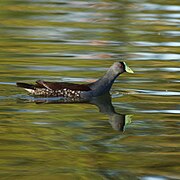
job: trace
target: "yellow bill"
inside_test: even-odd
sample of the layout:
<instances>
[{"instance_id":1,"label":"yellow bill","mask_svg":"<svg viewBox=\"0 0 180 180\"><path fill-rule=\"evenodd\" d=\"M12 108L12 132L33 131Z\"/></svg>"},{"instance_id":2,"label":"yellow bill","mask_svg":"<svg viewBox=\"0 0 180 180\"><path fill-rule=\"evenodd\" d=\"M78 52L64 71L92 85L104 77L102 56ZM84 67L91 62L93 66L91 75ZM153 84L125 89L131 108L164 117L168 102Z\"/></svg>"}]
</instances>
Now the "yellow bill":
<instances>
[{"instance_id":1,"label":"yellow bill","mask_svg":"<svg viewBox=\"0 0 180 180\"><path fill-rule=\"evenodd\" d=\"M130 124L131 124L133 115L125 115L125 125L123 131L125 131L126 126Z\"/></svg>"},{"instance_id":2,"label":"yellow bill","mask_svg":"<svg viewBox=\"0 0 180 180\"><path fill-rule=\"evenodd\" d=\"M125 125L131 124L133 115L125 115Z\"/></svg>"},{"instance_id":3,"label":"yellow bill","mask_svg":"<svg viewBox=\"0 0 180 180\"><path fill-rule=\"evenodd\" d=\"M125 67L125 71L129 73L134 73L132 69L127 66L125 62L124 63Z\"/></svg>"}]
</instances>

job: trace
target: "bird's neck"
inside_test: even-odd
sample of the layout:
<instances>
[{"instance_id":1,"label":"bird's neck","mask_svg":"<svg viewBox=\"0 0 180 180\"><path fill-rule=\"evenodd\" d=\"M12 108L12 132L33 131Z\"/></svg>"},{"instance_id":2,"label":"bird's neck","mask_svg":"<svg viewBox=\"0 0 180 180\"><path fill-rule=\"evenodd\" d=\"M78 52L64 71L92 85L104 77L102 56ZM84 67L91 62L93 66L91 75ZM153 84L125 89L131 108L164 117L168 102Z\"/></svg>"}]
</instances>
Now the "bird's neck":
<instances>
[{"instance_id":1,"label":"bird's neck","mask_svg":"<svg viewBox=\"0 0 180 180\"><path fill-rule=\"evenodd\" d=\"M117 77L121 74L119 73L117 73L112 70L114 69L109 69L104 75L104 76L100 78L100 79L93 83L89 85L92 90L93 90L93 94L94 96L98 96L106 93L109 92L112 86L112 85Z\"/></svg>"}]
</instances>

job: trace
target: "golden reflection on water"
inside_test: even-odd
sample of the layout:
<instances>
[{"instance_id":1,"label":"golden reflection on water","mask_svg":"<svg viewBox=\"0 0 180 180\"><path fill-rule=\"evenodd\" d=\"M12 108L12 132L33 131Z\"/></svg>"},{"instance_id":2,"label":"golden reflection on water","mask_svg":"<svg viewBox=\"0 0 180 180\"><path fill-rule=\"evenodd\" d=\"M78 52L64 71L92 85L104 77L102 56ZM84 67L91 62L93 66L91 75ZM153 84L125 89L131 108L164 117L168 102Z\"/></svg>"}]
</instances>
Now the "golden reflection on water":
<instances>
[{"instance_id":1,"label":"golden reflection on water","mask_svg":"<svg viewBox=\"0 0 180 180\"><path fill-rule=\"evenodd\" d=\"M26 1L8 0L0 2L0 108L0 130L1 134L0 143L0 155L1 179L93 179L139 179L154 178L158 179L179 178L178 153L179 145L178 141L179 137L179 73L179 14L180 7L178 1L150 1L146 2L134 1L93 1L89 2L81 1L60 1L32 0ZM22 91L14 86L16 81L24 81L33 82L38 79L74 82L88 82L94 80L103 75L104 71L115 61L124 60L136 73L132 75L124 74L118 78L112 89L112 102L109 107L107 102L102 102L103 111L99 112L98 107L88 103L70 104L35 103L19 100L22 99L33 99ZM112 121L119 117L123 118L128 114L133 114L132 122L128 125L123 133L115 130L120 126Z\"/></svg>"}]
</instances>

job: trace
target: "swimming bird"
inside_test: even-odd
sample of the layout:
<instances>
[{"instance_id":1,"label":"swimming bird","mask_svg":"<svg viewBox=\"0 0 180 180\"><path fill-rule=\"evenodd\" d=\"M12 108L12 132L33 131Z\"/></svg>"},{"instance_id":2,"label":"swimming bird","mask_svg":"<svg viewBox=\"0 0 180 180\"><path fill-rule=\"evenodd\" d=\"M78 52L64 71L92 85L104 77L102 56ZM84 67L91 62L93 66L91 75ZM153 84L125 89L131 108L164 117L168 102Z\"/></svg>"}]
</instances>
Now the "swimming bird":
<instances>
[{"instance_id":1,"label":"swimming bird","mask_svg":"<svg viewBox=\"0 0 180 180\"><path fill-rule=\"evenodd\" d=\"M19 82L16 83L18 87L24 88L26 90L31 94L36 96L49 97L60 97L80 99L81 98L85 99L100 96L110 91L111 88L116 78L121 74L125 72L132 73L134 73L126 64L125 62L115 62L107 71L104 75L96 81L92 83L86 84L76 84L65 82L52 82L40 80L36 80L36 84L31 84Z\"/></svg>"}]
</instances>

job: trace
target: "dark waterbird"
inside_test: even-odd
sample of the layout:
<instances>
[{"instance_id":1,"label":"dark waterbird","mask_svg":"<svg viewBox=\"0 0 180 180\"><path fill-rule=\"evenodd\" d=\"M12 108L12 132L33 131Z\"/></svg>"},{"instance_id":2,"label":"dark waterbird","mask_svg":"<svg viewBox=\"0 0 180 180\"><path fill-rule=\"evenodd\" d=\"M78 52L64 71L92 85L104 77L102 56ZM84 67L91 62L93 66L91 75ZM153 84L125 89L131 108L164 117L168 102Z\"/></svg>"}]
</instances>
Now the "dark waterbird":
<instances>
[{"instance_id":1,"label":"dark waterbird","mask_svg":"<svg viewBox=\"0 0 180 180\"><path fill-rule=\"evenodd\" d=\"M100 96L104 94L109 92L116 78L121 74L125 72L132 73L134 72L127 66L125 62L115 62L100 79L92 83L86 84L76 84L64 82L49 82L41 80L36 81L36 84L30 84L18 82L16 86L23 88L33 95L37 96L50 97L62 97L74 99L78 99L82 98L85 99Z\"/></svg>"}]
</instances>

